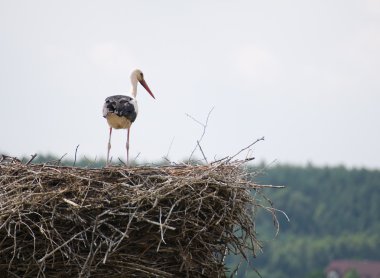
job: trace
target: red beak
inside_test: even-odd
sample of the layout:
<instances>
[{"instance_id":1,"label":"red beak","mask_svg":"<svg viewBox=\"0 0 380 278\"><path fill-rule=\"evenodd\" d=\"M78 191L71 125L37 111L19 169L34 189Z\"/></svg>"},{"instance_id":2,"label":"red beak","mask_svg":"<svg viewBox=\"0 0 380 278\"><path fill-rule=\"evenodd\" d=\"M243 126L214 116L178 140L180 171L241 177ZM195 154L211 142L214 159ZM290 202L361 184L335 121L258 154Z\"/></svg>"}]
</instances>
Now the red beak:
<instances>
[{"instance_id":1,"label":"red beak","mask_svg":"<svg viewBox=\"0 0 380 278\"><path fill-rule=\"evenodd\" d=\"M141 82L140 80L140 83L147 91L155 100L155 98L153 94L145 81L146 80L142 80Z\"/></svg>"}]
</instances>

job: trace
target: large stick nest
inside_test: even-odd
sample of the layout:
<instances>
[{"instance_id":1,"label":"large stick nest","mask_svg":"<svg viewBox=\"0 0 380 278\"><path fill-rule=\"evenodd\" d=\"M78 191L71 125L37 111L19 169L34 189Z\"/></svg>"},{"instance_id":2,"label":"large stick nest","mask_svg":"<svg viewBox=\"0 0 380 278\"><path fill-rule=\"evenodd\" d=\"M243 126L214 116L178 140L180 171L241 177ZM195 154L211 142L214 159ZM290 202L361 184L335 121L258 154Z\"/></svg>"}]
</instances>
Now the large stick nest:
<instances>
[{"instance_id":1,"label":"large stick nest","mask_svg":"<svg viewBox=\"0 0 380 278\"><path fill-rule=\"evenodd\" d=\"M114 167L99 169L90 169L41 165L24 165L20 163L0 164L0 271L10 277L219 277L225 277L224 256L229 252L244 254L259 247L254 228L254 213L259 204L253 196L252 191L262 187L250 181L239 163L220 163L216 165L197 166L139 167L134 168Z\"/></svg>"}]
</instances>

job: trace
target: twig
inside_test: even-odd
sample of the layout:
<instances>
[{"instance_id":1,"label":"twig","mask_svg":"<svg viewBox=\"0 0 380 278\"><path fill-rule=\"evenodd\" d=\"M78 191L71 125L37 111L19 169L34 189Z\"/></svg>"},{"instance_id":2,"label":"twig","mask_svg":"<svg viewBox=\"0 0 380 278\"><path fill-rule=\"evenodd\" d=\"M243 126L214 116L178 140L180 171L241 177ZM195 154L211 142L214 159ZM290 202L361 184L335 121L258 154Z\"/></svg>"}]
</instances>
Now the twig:
<instances>
[{"instance_id":1,"label":"twig","mask_svg":"<svg viewBox=\"0 0 380 278\"><path fill-rule=\"evenodd\" d=\"M193 120L197 123L204 127L205 125L196 119L192 116L187 113L184 114Z\"/></svg>"},{"instance_id":2,"label":"twig","mask_svg":"<svg viewBox=\"0 0 380 278\"><path fill-rule=\"evenodd\" d=\"M166 244L165 240L164 239L164 234L162 220L161 222L162 216L162 210L160 206L159 212L160 210L159 220L160 228L161 240L159 244L158 246L161 246L160 245L161 241L165 244ZM159 251L159 247L157 248L157 252Z\"/></svg>"},{"instance_id":3,"label":"twig","mask_svg":"<svg viewBox=\"0 0 380 278\"><path fill-rule=\"evenodd\" d=\"M242 262L240 261L236 267L231 272L230 278L233 278L236 274L237 276L237 273Z\"/></svg>"},{"instance_id":4,"label":"twig","mask_svg":"<svg viewBox=\"0 0 380 278\"><path fill-rule=\"evenodd\" d=\"M129 237L128 236L127 234L133 219L135 216L137 212L137 210L135 210L132 216L130 216L127 226L124 233L123 232L122 236L115 246L113 251L117 251L116 250L120 244L124 239L125 237Z\"/></svg>"},{"instance_id":5,"label":"twig","mask_svg":"<svg viewBox=\"0 0 380 278\"><path fill-rule=\"evenodd\" d=\"M141 152L139 152L134 159L136 161L139 156L140 156Z\"/></svg>"},{"instance_id":6,"label":"twig","mask_svg":"<svg viewBox=\"0 0 380 278\"><path fill-rule=\"evenodd\" d=\"M127 166L127 164L118 157L118 160L125 166Z\"/></svg>"},{"instance_id":7,"label":"twig","mask_svg":"<svg viewBox=\"0 0 380 278\"><path fill-rule=\"evenodd\" d=\"M191 154L188 160L190 162L193 155L198 146L200 147L199 141L200 142L201 142L205 134L209 119L210 116L214 108L215 107L212 107L207 116L206 121L204 124L190 115L186 113L185 115L187 116L203 127L203 131L201 136L200 137L197 141L197 144L191 153Z\"/></svg>"},{"instance_id":8,"label":"twig","mask_svg":"<svg viewBox=\"0 0 380 278\"><path fill-rule=\"evenodd\" d=\"M79 207L81 206L72 201L65 198L63 198L63 202L64 201L69 204L75 207Z\"/></svg>"},{"instance_id":9,"label":"twig","mask_svg":"<svg viewBox=\"0 0 380 278\"><path fill-rule=\"evenodd\" d=\"M216 160L215 160L212 162L211 161L211 165L215 164L220 163L225 160L229 158L230 157L226 156L220 159ZM214 157L214 159L217 159L215 157Z\"/></svg>"},{"instance_id":10,"label":"twig","mask_svg":"<svg viewBox=\"0 0 380 278\"><path fill-rule=\"evenodd\" d=\"M34 160L37 155L37 153L36 153L32 155L31 154L31 159L25 164L28 165Z\"/></svg>"},{"instance_id":11,"label":"twig","mask_svg":"<svg viewBox=\"0 0 380 278\"><path fill-rule=\"evenodd\" d=\"M76 147L75 153L75 157L74 161L73 166L75 166L77 157L77 152L79 147L79 143Z\"/></svg>"},{"instance_id":12,"label":"twig","mask_svg":"<svg viewBox=\"0 0 380 278\"><path fill-rule=\"evenodd\" d=\"M255 141L246 147L242 149L234 155L230 157L227 161L228 162L230 161L237 156L242 152L245 150L249 149L249 148L255 144L260 141L263 141L264 139L264 137L262 137L255 140Z\"/></svg>"},{"instance_id":13,"label":"twig","mask_svg":"<svg viewBox=\"0 0 380 278\"><path fill-rule=\"evenodd\" d=\"M84 230L79 232L73 236L68 240L64 243L56 248L50 252L46 254L42 258L38 260L38 263L40 263L46 260L46 259L65 246L73 240L78 236L83 233L89 230L92 227L88 227L88 228Z\"/></svg>"},{"instance_id":14,"label":"twig","mask_svg":"<svg viewBox=\"0 0 380 278\"><path fill-rule=\"evenodd\" d=\"M260 185L262 184L258 185L261 187L259 188L277 188L278 189L285 188L285 186L281 185L276 186L278 185Z\"/></svg>"},{"instance_id":15,"label":"twig","mask_svg":"<svg viewBox=\"0 0 380 278\"><path fill-rule=\"evenodd\" d=\"M66 153L60 157L56 162L57 165L60 165L62 161L62 159L68 154Z\"/></svg>"},{"instance_id":16,"label":"twig","mask_svg":"<svg viewBox=\"0 0 380 278\"><path fill-rule=\"evenodd\" d=\"M290 219L286 213L287 212L285 212L282 210L271 207L263 207L266 209L271 211L274 210L272 211L277 211L283 214L286 218L289 223L290 221Z\"/></svg>"},{"instance_id":17,"label":"twig","mask_svg":"<svg viewBox=\"0 0 380 278\"><path fill-rule=\"evenodd\" d=\"M163 158L169 161L168 156L169 158L169 154L171 150L175 137L173 137L169 146L166 156Z\"/></svg>"},{"instance_id":18,"label":"twig","mask_svg":"<svg viewBox=\"0 0 380 278\"><path fill-rule=\"evenodd\" d=\"M161 226L167 229L174 230L176 230L176 228L165 224L162 224L158 222L142 217L136 216L134 216L136 219L145 221L151 224L157 225L161 227Z\"/></svg>"},{"instance_id":19,"label":"twig","mask_svg":"<svg viewBox=\"0 0 380 278\"><path fill-rule=\"evenodd\" d=\"M203 149L202 149L200 144L198 140L197 139L197 143L200 150L203 156L203 157L207 164L208 164L207 158L206 157L203 151Z\"/></svg>"},{"instance_id":20,"label":"twig","mask_svg":"<svg viewBox=\"0 0 380 278\"><path fill-rule=\"evenodd\" d=\"M82 277L82 275L83 275L87 265L90 259L92 254L93 254L93 247L95 243L95 242L94 238L96 229L98 225L98 217L99 217L98 215L95 219L95 223L94 223L92 232L91 236L91 240L90 249L89 253L83 266L81 272L79 276Z\"/></svg>"}]
</instances>

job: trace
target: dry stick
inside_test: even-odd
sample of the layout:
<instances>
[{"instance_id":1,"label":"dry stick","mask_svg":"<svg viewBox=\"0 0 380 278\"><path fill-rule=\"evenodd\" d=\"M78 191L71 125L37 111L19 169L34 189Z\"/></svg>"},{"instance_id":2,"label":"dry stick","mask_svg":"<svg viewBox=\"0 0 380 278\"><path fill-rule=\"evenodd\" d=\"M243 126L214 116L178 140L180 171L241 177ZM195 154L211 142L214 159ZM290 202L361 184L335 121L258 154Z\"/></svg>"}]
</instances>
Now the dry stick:
<instances>
[{"instance_id":1,"label":"dry stick","mask_svg":"<svg viewBox=\"0 0 380 278\"><path fill-rule=\"evenodd\" d=\"M277 163L277 159L275 159L272 161L271 162L260 169L255 171L254 175L260 175L265 173L270 167L276 163ZM248 174L251 176L253 176L252 174Z\"/></svg>"},{"instance_id":2,"label":"dry stick","mask_svg":"<svg viewBox=\"0 0 380 278\"><path fill-rule=\"evenodd\" d=\"M129 166L123 161L122 160L122 159L118 157L118 160L125 166ZM139 152L134 159L135 162L139 156L140 156L141 152Z\"/></svg>"},{"instance_id":3,"label":"dry stick","mask_svg":"<svg viewBox=\"0 0 380 278\"><path fill-rule=\"evenodd\" d=\"M206 157L203 151L203 150L200 145L199 141L197 139L197 143L200 150L203 156L203 157L207 164L208 164L207 158Z\"/></svg>"},{"instance_id":4,"label":"dry stick","mask_svg":"<svg viewBox=\"0 0 380 278\"><path fill-rule=\"evenodd\" d=\"M173 137L169 146L167 153L163 158L165 160L169 162L170 164L171 162L168 157L169 157L169 154L171 150L175 137Z\"/></svg>"},{"instance_id":5,"label":"dry stick","mask_svg":"<svg viewBox=\"0 0 380 278\"><path fill-rule=\"evenodd\" d=\"M28 165L34 160L37 155L37 153L36 153L32 155L31 154L31 159L25 164Z\"/></svg>"},{"instance_id":6,"label":"dry stick","mask_svg":"<svg viewBox=\"0 0 380 278\"><path fill-rule=\"evenodd\" d=\"M63 202L64 201L72 206L77 208L81 206L72 201L65 198L63 198Z\"/></svg>"},{"instance_id":7,"label":"dry stick","mask_svg":"<svg viewBox=\"0 0 380 278\"><path fill-rule=\"evenodd\" d=\"M214 160L211 164L211 165L216 164L220 162L220 163L225 160L228 159L228 156L226 156L220 159L216 160Z\"/></svg>"},{"instance_id":8,"label":"dry stick","mask_svg":"<svg viewBox=\"0 0 380 278\"><path fill-rule=\"evenodd\" d=\"M207 116L205 124L204 124L197 120L193 117L190 115L186 113L185 115L187 116L203 127L203 131L201 136L197 142L197 144L193 150L190 156L188 161L190 161L195 151L198 146L200 147L199 141L200 142L201 142L205 134L209 119L210 116L214 108L215 107L212 107ZM206 161L207 163L207 160Z\"/></svg>"},{"instance_id":9,"label":"dry stick","mask_svg":"<svg viewBox=\"0 0 380 278\"><path fill-rule=\"evenodd\" d=\"M204 126L204 124L199 121L192 116L187 113L184 114L202 126Z\"/></svg>"},{"instance_id":10,"label":"dry stick","mask_svg":"<svg viewBox=\"0 0 380 278\"><path fill-rule=\"evenodd\" d=\"M125 166L126 166L128 165L124 162L118 157L118 160Z\"/></svg>"},{"instance_id":11,"label":"dry stick","mask_svg":"<svg viewBox=\"0 0 380 278\"><path fill-rule=\"evenodd\" d=\"M9 266L12 265L13 259L15 258L16 254L17 246L16 233L17 229L16 228L17 222L14 227L14 233L13 237L14 241L13 251L13 255L10 261ZM10 235L10 232L7 233Z\"/></svg>"},{"instance_id":12,"label":"dry stick","mask_svg":"<svg viewBox=\"0 0 380 278\"><path fill-rule=\"evenodd\" d=\"M159 218L160 228L161 237L162 243L163 241L165 245L166 243L164 239L163 225L161 220L162 218L162 210L160 206L160 214Z\"/></svg>"},{"instance_id":13,"label":"dry stick","mask_svg":"<svg viewBox=\"0 0 380 278\"><path fill-rule=\"evenodd\" d=\"M140 156L141 152L139 152L134 159L136 161L139 156Z\"/></svg>"},{"instance_id":14,"label":"dry stick","mask_svg":"<svg viewBox=\"0 0 380 278\"><path fill-rule=\"evenodd\" d=\"M176 228L171 226L159 223L160 222L153 221L149 219L143 217L135 216L133 217L136 218L136 219L144 221L149 223L152 224L172 230L176 230Z\"/></svg>"},{"instance_id":15,"label":"dry stick","mask_svg":"<svg viewBox=\"0 0 380 278\"><path fill-rule=\"evenodd\" d=\"M68 240L61 245L56 248L47 254L45 254L45 256L38 260L38 263L40 263L46 260L46 259L65 246L73 240L78 236L83 233L88 231L91 227L89 227L83 231L79 232L73 236Z\"/></svg>"},{"instance_id":16,"label":"dry stick","mask_svg":"<svg viewBox=\"0 0 380 278\"><path fill-rule=\"evenodd\" d=\"M95 220L94 226L93 227L91 239L90 250L85 262L82 267L82 269L79 276L82 277L82 275L83 275L88 263L90 259L92 254L93 254L93 245L95 244L94 242L95 232L97 227L98 219L99 215L98 215Z\"/></svg>"},{"instance_id":17,"label":"dry stick","mask_svg":"<svg viewBox=\"0 0 380 278\"><path fill-rule=\"evenodd\" d=\"M75 153L75 157L74 161L73 166L75 166L77 157L77 152L79 147L79 143L76 147Z\"/></svg>"},{"instance_id":18,"label":"dry stick","mask_svg":"<svg viewBox=\"0 0 380 278\"><path fill-rule=\"evenodd\" d=\"M289 223L290 221L290 219L286 213L282 210L271 207L263 207L265 206L261 207L265 209L268 211L273 215L271 216L276 215L272 212L275 211L277 211L283 214L286 218ZM280 229L279 221L276 219L278 218L274 218L275 224L277 228L276 231L275 237L277 237L278 234Z\"/></svg>"},{"instance_id":19,"label":"dry stick","mask_svg":"<svg viewBox=\"0 0 380 278\"><path fill-rule=\"evenodd\" d=\"M131 215L127 225L126 229L119 241L117 243L113 250L113 252L116 251L116 250L125 237L127 237L127 234L130 227L131 223L137 212L137 210L135 210L132 216Z\"/></svg>"},{"instance_id":20,"label":"dry stick","mask_svg":"<svg viewBox=\"0 0 380 278\"><path fill-rule=\"evenodd\" d=\"M262 138L259 138L252 143L246 147L242 149L234 155L227 160L228 163L230 161L238 155L245 150L249 149L249 148L255 144L260 141L263 141L264 139L264 137L260 137Z\"/></svg>"},{"instance_id":21,"label":"dry stick","mask_svg":"<svg viewBox=\"0 0 380 278\"><path fill-rule=\"evenodd\" d=\"M260 188L280 188L278 189L282 188L285 188L285 186L281 185L259 185Z\"/></svg>"},{"instance_id":22,"label":"dry stick","mask_svg":"<svg viewBox=\"0 0 380 278\"><path fill-rule=\"evenodd\" d=\"M230 276L228 277L233 278L236 274L237 276L237 271L238 271L240 266L242 263L242 261L240 261L237 266L233 269L235 270L232 270Z\"/></svg>"},{"instance_id":23,"label":"dry stick","mask_svg":"<svg viewBox=\"0 0 380 278\"><path fill-rule=\"evenodd\" d=\"M55 162L57 166L58 165L59 167L60 163L61 165L62 159L68 154L66 153L59 158L59 159L54 161L54 160L50 162Z\"/></svg>"}]
</instances>

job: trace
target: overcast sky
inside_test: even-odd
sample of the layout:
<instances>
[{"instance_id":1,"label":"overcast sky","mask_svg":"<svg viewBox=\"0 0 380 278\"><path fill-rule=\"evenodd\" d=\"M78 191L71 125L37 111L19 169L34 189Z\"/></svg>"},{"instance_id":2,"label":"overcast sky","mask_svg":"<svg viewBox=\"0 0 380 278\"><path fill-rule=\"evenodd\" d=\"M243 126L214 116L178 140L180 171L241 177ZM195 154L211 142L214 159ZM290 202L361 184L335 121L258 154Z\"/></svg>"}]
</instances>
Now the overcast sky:
<instances>
[{"instance_id":1,"label":"overcast sky","mask_svg":"<svg viewBox=\"0 0 380 278\"><path fill-rule=\"evenodd\" d=\"M166 155L172 142L169 158L175 161L188 157L204 129L187 116L186 112L203 123L213 107L201 146L209 160L233 154L263 135L267 139L254 146L252 153L258 160L277 161L281 163L328 165L344 164L348 166L380 168L380 0L264 1L79 1L54 1L0 0L0 151L16 156L49 153L74 155L75 147L80 143L79 154L91 158L105 156L108 137L108 126L102 115L103 102L107 96L128 93L130 89L129 74L135 68L140 68L157 100L152 99L142 87L138 87L139 115L131 130L131 158L140 153L139 160L155 161ZM111 155L125 157L126 130L118 130L113 133Z\"/></svg>"}]
</instances>

